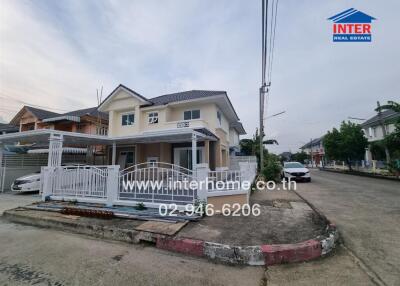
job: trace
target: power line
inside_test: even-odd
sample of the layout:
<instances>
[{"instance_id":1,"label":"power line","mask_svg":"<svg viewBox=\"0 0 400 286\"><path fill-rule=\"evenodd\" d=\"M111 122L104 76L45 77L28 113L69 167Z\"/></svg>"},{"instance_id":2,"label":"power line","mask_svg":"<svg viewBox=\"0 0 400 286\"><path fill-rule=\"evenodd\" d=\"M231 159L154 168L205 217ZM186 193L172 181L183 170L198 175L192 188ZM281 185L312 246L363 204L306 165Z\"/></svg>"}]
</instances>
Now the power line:
<instances>
[{"instance_id":1,"label":"power line","mask_svg":"<svg viewBox=\"0 0 400 286\"><path fill-rule=\"evenodd\" d=\"M270 42L269 60L268 71L268 78L270 83L272 80L272 71L273 65L274 51L275 43L276 27L278 11L278 8L279 0L273 0L272 9L271 29Z\"/></svg>"},{"instance_id":2,"label":"power line","mask_svg":"<svg viewBox=\"0 0 400 286\"><path fill-rule=\"evenodd\" d=\"M22 104L34 107L40 108L44 108L54 110L64 111L68 111L68 110L56 108L51 107L47 106L44 106L32 104L27 102L10 97L1 93L2 95L0 98L10 100L12 100L21 104Z\"/></svg>"}]
</instances>

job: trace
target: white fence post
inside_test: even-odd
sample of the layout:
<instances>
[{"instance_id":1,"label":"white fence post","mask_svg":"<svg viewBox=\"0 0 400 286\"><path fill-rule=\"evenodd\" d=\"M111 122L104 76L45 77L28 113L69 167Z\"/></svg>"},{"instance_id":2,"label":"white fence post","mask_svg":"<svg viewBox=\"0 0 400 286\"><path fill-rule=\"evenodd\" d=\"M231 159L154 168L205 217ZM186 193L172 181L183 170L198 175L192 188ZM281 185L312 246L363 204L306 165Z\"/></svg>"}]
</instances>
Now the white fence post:
<instances>
[{"instance_id":1,"label":"white fence post","mask_svg":"<svg viewBox=\"0 0 400 286\"><path fill-rule=\"evenodd\" d=\"M110 165L112 166L107 166L107 180L106 185L107 189L106 191L107 197L107 201L106 205L110 207L110 206L114 206L113 205L118 198L118 191L119 183L118 185L119 176L119 170L120 166L118 165Z\"/></svg>"},{"instance_id":2,"label":"white fence post","mask_svg":"<svg viewBox=\"0 0 400 286\"><path fill-rule=\"evenodd\" d=\"M256 171L257 166L256 163L240 162L239 163L239 167L241 175L241 181L243 181L245 180L250 182L251 184L252 182L256 176L257 169Z\"/></svg>"},{"instance_id":3,"label":"white fence post","mask_svg":"<svg viewBox=\"0 0 400 286\"><path fill-rule=\"evenodd\" d=\"M52 176L51 176L54 171L55 168L53 167L42 167L41 170L41 178L43 181L42 183L41 181L42 189L42 201L46 201L46 197L50 196L53 192L52 187L53 189L53 183Z\"/></svg>"},{"instance_id":4,"label":"white fence post","mask_svg":"<svg viewBox=\"0 0 400 286\"><path fill-rule=\"evenodd\" d=\"M208 174L210 170L207 163L203 163L201 164L197 164L196 172L196 176L195 179L197 180L198 184L197 196L199 200L203 201L203 200L207 201L207 188L206 183L208 176ZM202 182L204 183L199 183Z\"/></svg>"}]
</instances>

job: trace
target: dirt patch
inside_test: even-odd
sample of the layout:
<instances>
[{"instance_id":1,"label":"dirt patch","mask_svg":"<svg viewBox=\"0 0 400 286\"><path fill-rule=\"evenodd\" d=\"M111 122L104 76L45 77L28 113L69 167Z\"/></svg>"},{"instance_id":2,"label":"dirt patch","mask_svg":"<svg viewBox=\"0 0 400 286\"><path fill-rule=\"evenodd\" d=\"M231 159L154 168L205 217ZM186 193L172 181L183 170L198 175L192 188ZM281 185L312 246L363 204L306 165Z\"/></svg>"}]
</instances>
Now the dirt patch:
<instances>
[{"instance_id":1,"label":"dirt patch","mask_svg":"<svg viewBox=\"0 0 400 286\"><path fill-rule=\"evenodd\" d=\"M325 225L324 221L320 220L318 215L312 211L296 211L286 208L277 208L263 205L261 208L261 216L237 217L218 215L210 217L205 217L202 221L189 223L178 235L180 237L187 237L199 239L212 242L241 246L271 244L295 243L314 238L324 233L325 229Z\"/></svg>"}]
</instances>

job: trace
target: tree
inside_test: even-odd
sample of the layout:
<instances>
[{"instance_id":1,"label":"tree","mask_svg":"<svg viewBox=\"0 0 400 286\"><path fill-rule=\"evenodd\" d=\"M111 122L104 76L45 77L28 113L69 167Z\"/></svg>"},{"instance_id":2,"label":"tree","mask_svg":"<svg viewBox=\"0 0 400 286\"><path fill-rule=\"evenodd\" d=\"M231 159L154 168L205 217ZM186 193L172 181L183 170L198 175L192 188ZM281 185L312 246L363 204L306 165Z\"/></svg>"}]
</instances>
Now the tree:
<instances>
[{"instance_id":1,"label":"tree","mask_svg":"<svg viewBox=\"0 0 400 286\"><path fill-rule=\"evenodd\" d=\"M328 132L324 137L324 144L325 152L328 158L336 160L342 160L346 162L350 170L352 170L351 163L354 160L362 160L364 156L365 149L368 145L368 141L365 137L362 130L361 126L357 124L343 121L340 127L340 131L333 127L333 130Z\"/></svg>"},{"instance_id":2,"label":"tree","mask_svg":"<svg viewBox=\"0 0 400 286\"><path fill-rule=\"evenodd\" d=\"M258 133L258 129L257 128L255 134L252 139L244 139L240 140L240 143L241 153L246 156L255 156L257 157L258 167L259 169L260 158L259 137ZM274 158L273 162L276 158L272 156L273 157L269 156L274 154L269 154L267 149L263 146L264 150L263 149L264 159L264 166L270 162L272 157ZM278 144L278 142L274 139L268 139L270 140L265 140L263 141L264 145Z\"/></svg>"}]
</instances>

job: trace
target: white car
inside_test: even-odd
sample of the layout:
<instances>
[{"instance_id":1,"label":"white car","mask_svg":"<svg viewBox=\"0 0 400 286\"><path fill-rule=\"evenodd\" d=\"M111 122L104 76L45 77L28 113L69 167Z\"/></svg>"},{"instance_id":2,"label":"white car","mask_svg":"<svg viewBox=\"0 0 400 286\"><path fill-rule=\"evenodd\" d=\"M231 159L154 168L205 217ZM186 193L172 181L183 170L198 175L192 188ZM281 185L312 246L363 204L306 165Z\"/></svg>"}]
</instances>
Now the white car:
<instances>
[{"instance_id":1,"label":"white car","mask_svg":"<svg viewBox=\"0 0 400 286\"><path fill-rule=\"evenodd\" d=\"M311 178L309 170L300 163L298 162L285 162L283 167L282 178L285 179L300 180L304 181L311 182Z\"/></svg>"},{"instance_id":2,"label":"white car","mask_svg":"<svg viewBox=\"0 0 400 286\"><path fill-rule=\"evenodd\" d=\"M41 175L39 171L38 173L34 173L23 176L18 178L13 182L11 186L11 190L15 192L30 192L39 191L40 189L40 179Z\"/></svg>"}]
</instances>

